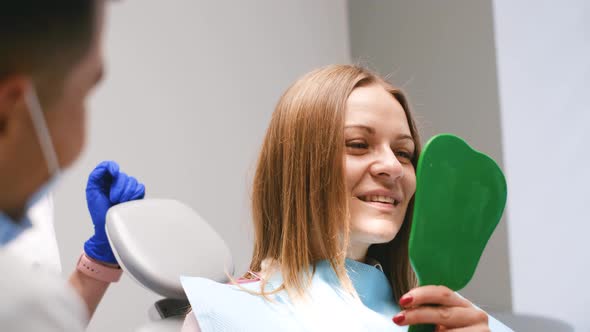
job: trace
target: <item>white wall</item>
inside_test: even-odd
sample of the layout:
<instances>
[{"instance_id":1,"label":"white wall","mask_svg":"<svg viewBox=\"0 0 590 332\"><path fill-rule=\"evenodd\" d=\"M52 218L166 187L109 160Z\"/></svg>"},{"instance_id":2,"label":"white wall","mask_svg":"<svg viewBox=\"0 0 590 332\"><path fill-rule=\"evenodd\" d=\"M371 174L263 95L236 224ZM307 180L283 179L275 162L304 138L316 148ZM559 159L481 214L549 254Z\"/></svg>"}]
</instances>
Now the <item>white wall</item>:
<instances>
[{"instance_id":1,"label":"white wall","mask_svg":"<svg viewBox=\"0 0 590 332\"><path fill-rule=\"evenodd\" d=\"M502 165L503 160L494 43L494 34L491 1L451 0L419 0L413 1L349 0L351 47L354 62L359 60L370 65L383 74L391 73L391 80L394 84L401 85L408 93L419 123L420 130L424 142L433 135L442 132L451 132L463 137L475 148L489 155ZM506 225L508 221L504 219L497 228L485 250L474 277L470 283L461 293L485 310L496 311L511 310L510 271L509 267Z\"/></svg>"},{"instance_id":2,"label":"white wall","mask_svg":"<svg viewBox=\"0 0 590 332\"><path fill-rule=\"evenodd\" d=\"M96 163L106 158L120 162L123 170L137 177L146 184L148 197L176 198L191 205L215 227L228 241L240 267L247 265L251 247L248 186L262 138L274 106L280 95L297 77L311 69L325 64L350 62L346 2L337 0L257 1L128 0L111 4L106 43L107 77L90 104L88 145L83 157L66 175L56 194L56 227L64 271L73 268L85 240L93 232L85 204L84 191L86 177ZM111 287L92 321L89 331L129 331L147 320L147 308L156 298L124 276L121 282ZM172 244L174 240L163 237L162 245ZM179 253L189 259L191 253Z\"/></svg>"},{"instance_id":3,"label":"white wall","mask_svg":"<svg viewBox=\"0 0 590 332\"><path fill-rule=\"evenodd\" d=\"M590 220L587 213L590 200L590 176L588 172L590 157L587 152L590 139L590 2L583 0L570 0L557 2L527 0L521 1L495 0L494 4L495 26L501 102L504 149L509 191L509 231L513 297L513 304L516 311L560 318L574 325L577 331L590 331L590 287L587 282L590 278Z\"/></svg>"}]
</instances>

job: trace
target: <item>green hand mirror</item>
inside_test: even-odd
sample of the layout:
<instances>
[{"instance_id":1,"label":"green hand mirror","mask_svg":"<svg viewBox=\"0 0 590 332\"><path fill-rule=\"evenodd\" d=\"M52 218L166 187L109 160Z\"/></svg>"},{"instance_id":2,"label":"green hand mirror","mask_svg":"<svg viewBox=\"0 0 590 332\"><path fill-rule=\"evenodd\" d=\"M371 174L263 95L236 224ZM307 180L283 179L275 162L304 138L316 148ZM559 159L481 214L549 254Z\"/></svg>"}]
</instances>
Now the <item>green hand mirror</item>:
<instances>
[{"instance_id":1,"label":"green hand mirror","mask_svg":"<svg viewBox=\"0 0 590 332\"><path fill-rule=\"evenodd\" d=\"M455 291L462 289L472 278L484 248L501 218L506 202L506 184L504 176L497 164L490 157L473 149L461 138L448 134L442 134L431 138L425 146L419 158L416 174L417 180L412 225L409 242L409 256L420 286L429 285L444 285ZM409 332L419 332L434 331L434 327L429 325L410 326Z\"/></svg>"}]
</instances>

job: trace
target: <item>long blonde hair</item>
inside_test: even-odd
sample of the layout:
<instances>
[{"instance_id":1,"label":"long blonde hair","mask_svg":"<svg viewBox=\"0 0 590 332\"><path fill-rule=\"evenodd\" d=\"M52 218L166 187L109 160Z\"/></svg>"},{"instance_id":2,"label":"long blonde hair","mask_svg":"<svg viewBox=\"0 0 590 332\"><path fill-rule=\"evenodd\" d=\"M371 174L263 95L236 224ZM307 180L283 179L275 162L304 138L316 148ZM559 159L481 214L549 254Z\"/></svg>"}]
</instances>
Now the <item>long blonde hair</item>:
<instances>
[{"instance_id":1,"label":"long blonde hair","mask_svg":"<svg viewBox=\"0 0 590 332\"><path fill-rule=\"evenodd\" d=\"M345 184L344 153L344 121L346 102L351 92L357 87L372 84L380 84L403 106L413 138L416 143L416 157L420 149L418 134L404 94L375 74L361 67L352 65L331 65L308 73L294 83L281 97L272 116L259 157L252 190L252 211L255 239L253 255L250 266L250 271L261 271L264 260L276 262L283 278L283 284L276 291L284 289L291 293L303 296L311 280L310 267L320 260L328 260L344 288L355 293L345 268L345 257L349 234L349 217L348 196ZM389 243L370 246L369 255L382 263L385 272L393 287L396 300L415 285L415 277L409 261L407 248L413 203L413 198L409 205L404 223L396 237Z\"/></svg>"}]
</instances>

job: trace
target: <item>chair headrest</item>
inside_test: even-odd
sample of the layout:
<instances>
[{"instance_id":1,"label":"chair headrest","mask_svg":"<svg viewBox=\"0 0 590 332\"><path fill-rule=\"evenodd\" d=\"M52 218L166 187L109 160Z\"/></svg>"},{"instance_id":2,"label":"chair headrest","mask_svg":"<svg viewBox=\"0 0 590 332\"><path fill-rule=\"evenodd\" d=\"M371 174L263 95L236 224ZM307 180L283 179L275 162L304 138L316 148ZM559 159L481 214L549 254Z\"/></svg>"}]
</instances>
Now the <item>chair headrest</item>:
<instances>
[{"instance_id":1,"label":"chair headrest","mask_svg":"<svg viewBox=\"0 0 590 332\"><path fill-rule=\"evenodd\" d=\"M145 199L116 205L108 211L106 219L106 232L113 251L120 265L132 278L145 287L167 298L186 299L180 280L180 275L204 277L220 282L228 282L228 276L233 274L233 264L230 250L224 241L207 222L188 206L175 200L167 199Z\"/></svg>"}]
</instances>

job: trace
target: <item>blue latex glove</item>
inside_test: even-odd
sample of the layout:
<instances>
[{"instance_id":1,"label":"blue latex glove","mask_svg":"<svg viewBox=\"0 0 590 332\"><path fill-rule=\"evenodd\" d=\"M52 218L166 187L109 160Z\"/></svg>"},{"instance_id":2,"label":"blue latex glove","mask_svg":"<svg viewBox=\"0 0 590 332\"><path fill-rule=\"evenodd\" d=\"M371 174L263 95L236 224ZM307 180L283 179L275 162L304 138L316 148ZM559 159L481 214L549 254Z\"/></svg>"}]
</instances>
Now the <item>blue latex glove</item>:
<instances>
[{"instance_id":1,"label":"blue latex glove","mask_svg":"<svg viewBox=\"0 0 590 332\"><path fill-rule=\"evenodd\" d=\"M145 187L134 178L119 171L119 166L116 162L110 161L103 161L90 173L87 184L86 191L86 196L87 204L94 226L95 234L85 242L84 247L86 255L98 261L108 263L116 264L117 262L107 238L105 228L105 222L106 214L109 208L117 204L133 200L142 199L145 194Z\"/></svg>"}]
</instances>

